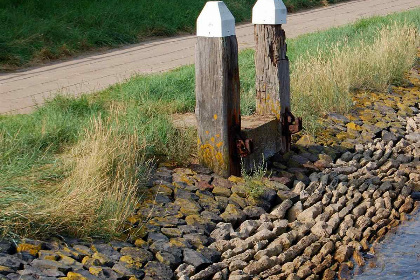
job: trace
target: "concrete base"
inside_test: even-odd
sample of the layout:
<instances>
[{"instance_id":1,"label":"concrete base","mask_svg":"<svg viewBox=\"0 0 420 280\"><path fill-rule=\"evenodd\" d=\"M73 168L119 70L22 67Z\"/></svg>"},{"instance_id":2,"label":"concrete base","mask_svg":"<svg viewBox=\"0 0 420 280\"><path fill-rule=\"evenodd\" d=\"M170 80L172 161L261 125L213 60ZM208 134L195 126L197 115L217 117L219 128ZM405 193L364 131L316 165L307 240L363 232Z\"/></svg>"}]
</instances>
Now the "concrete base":
<instances>
[{"instance_id":1,"label":"concrete base","mask_svg":"<svg viewBox=\"0 0 420 280\"><path fill-rule=\"evenodd\" d=\"M261 165L263 162L275 154L283 150L283 146L281 134L281 128L274 116L266 116L254 115L250 116L241 116L241 133L244 138L253 139L253 151L249 156L242 158L243 167L246 171L250 171ZM191 113L189 114L173 115L173 122L176 127L184 128L187 127L196 127L197 125L195 114Z\"/></svg>"}]
</instances>

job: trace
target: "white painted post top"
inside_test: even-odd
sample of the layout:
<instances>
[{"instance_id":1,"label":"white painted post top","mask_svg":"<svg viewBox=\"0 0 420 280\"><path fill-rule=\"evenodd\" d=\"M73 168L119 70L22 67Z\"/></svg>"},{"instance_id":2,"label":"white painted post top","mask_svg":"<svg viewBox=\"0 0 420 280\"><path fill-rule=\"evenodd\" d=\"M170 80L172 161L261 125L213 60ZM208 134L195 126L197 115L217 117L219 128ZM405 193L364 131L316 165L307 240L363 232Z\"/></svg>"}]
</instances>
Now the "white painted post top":
<instances>
[{"instance_id":1,"label":"white painted post top","mask_svg":"<svg viewBox=\"0 0 420 280\"><path fill-rule=\"evenodd\" d=\"M197 20L197 36L208 37L227 37L235 34L235 19L223 1L210 1L206 3Z\"/></svg>"},{"instance_id":2,"label":"white painted post top","mask_svg":"<svg viewBox=\"0 0 420 280\"><path fill-rule=\"evenodd\" d=\"M254 6L252 12L252 24L271 24L275 25L280 24L285 24L287 16L287 10L282 0L258 0Z\"/></svg>"}]
</instances>

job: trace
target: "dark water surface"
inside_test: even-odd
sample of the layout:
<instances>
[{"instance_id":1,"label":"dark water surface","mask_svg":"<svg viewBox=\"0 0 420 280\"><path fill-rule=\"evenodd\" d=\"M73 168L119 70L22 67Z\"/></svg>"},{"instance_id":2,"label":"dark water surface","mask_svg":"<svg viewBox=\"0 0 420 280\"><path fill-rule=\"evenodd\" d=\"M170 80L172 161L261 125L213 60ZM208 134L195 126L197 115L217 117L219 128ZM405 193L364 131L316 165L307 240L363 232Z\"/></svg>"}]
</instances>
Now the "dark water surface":
<instances>
[{"instance_id":1,"label":"dark water surface","mask_svg":"<svg viewBox=\"0 0 420 280\"><path fill-rule=\"evenodd\" d=\"M362 268L355 268L354 274L354 279L361 280L392 280L396 279L409 280L420 280L420 212L418 209L415 214L409 216L409 220L404 222L393 232L389 232L384 240L379 245L375 247L376 251L375 257L370 260L366 259L366 266ZM374 268L370 267L375 264Z\"/></svg>"}]
</instances>

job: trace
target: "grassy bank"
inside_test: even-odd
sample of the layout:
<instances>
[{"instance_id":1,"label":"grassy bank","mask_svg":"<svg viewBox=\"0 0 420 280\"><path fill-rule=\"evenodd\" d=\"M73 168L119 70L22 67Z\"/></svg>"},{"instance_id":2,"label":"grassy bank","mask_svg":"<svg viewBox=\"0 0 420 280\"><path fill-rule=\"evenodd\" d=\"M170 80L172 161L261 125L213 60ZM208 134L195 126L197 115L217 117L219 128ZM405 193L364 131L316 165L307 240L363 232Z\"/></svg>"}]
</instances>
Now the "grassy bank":
<instances>
[{"instance_id":1,"label":"grassy bank","mask_svg":"<svg viewBox=\"0 0 420 280\"><path fill-rule=\"evenodd\" d=\"M79 236L94 236L109 237L118 235L128 214L140 199L141 188L148 174L150 161L162 159L176 160L182 164L187 162L195 150L195 135L193 130L180 131L172 126L170 119L172 113L194 112L194 66L187 66L167 73L135 77L124 83L115 85L101 92L76 98L57 97L29 115L0 116L0 230L4 234L49 235L55 233ZM372 90L384 90L390 82L399 83L414 61L418 45L418 32L420 28L420 8L408 12L363 20L354 24L304 36L288 41L291 64L291 79L293 112L304 117L304 125L309 132L318 129L323 114L333 111L344 112L351 107L351 90L357 89ZM255 109L253 50L248 50L240 53L241 109L243 114L252 114Z\"/></svg>"},{"instance_id":2,"label":"grassy bank","mask_svg":"<svg viewBox=\"0 0 420 280\"><path fill-rule=\"evenodd\" d=\"M169 1L157 0L153 1L139 0L85 0L67 1L45 0L41 1L33 0L0 0L0 21L2 25L2 32L0 32L0 69L10 69L28 64L65 57L96 48L113 47L123 44L136 43L147 37L160 36L168 36L183 32L194 33L196 19L207 0L185 0ZM255 0L226 0L225 2L234 15L237 22L249 20ZM341 0L285 0L288 9L292 11L337 2Z\"/></svg>"}]
</instances>

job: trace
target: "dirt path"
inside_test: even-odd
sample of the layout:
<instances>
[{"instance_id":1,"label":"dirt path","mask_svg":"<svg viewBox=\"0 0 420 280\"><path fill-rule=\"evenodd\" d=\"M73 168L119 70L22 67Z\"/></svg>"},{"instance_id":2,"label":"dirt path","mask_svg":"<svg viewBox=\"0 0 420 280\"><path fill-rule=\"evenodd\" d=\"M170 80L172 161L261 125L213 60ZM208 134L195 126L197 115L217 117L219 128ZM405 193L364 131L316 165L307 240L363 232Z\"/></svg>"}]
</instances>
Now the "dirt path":
<instances>
[{"instance_id":1,"label":"dirt path","mask_svg":"<svg viewBox=\"0 0 420 280\"><path fill-rule=\"evenodd\" d=\"M97 91L128 78L137 73L149 73L165 71L194 62L194 54L195 36L182 36L173 38L153 41L130 46L99 54L87 56L64 62L60 62L40 67L28 69L14 73L0 74L0 114L9 113L28 113L38 104L42 104L44 99L59 93L76 95L81 93ZM394 12L411 9L420 5L420 0L357 0L289 15L288 22L285 26L286 33L289 38L303 34L349 23L358 19L375 15L383 15ZM253 27L250 23L237 26L237 35L241 49L253 47Z\"/></svg>"}]
</instances>

